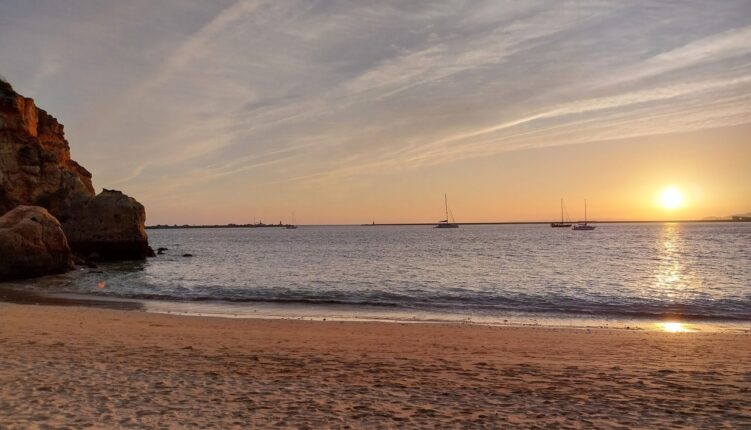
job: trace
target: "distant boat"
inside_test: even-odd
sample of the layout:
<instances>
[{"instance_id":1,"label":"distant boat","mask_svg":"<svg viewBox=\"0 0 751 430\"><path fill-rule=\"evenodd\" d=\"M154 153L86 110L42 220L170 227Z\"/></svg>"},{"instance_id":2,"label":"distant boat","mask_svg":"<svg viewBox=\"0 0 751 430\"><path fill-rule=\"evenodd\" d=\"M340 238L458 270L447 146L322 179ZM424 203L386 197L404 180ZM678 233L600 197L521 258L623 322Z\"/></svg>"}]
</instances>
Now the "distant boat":
<instances>
[{"instance_id":1,"label":"distant boat","mask_svg":"<svg viewBox=\"0 0 751 430\"><path fill-rule=\"evenodd\" d=\"M449 213L446 194L444 194L445 212L445 219L438 222L435 228L457 228L460 226L454 222L453 215L451 217L451 222L449 222Z\"/></svg>"},{"instance_id":2,"label":"distant boat","mask_svg":"<svg viewBox=\"0 0 751 430\"><path fill-rule=\"evenodd\" d=\"M565 222L564 219L564 210L563 199L561 199L561 221L559 222L553 222L551 223L551 227L556 228L568 228L572 226L573 225L569 222Z\"/></svg>"},{"instance_id":3,"label":"distant boat","mask_svg":"<svg viewBox=\"0 0 751 430\"><path fill-rule=\"evenodd\" d=\"M298 228L296 224L295 226L295 220L294 213L292 213L292 221L290 224L286 224L285 227L285 229L296 229Z\"/></svg>"},{"instance_id":4,"label":"distant boat","mask_svg":"<svg viewBox=\"0 0 751 430\"><path fill-rule=\"evenodd\" d=\"M587 224L587 203L586 198L584 202L585 210L585 214L584 221L583 223L579 223L573 226L571 230L589 231L594 230L596 227Z\"/></svg>"}]
</instances>

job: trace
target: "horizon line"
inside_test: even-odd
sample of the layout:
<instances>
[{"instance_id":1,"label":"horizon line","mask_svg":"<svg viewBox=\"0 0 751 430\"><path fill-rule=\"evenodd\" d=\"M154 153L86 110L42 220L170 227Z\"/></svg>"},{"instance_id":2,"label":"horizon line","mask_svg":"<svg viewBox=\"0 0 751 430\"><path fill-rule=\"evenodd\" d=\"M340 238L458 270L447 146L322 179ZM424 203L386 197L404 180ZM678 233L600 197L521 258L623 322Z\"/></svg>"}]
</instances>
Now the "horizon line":
<instances>
[{"instance_id":1,"label":"horizon line","mask_svg":"<svg viewBox=\"0 0 751 430\"><path fill-rule=\"evenodd\" d=\"M751 222L751 218L747 217L748 219L735 220L731 219L710 219L680 220L613 220L587 221L587 223L596 224L649 224L672 223L742 223ZM292 224L287 223L279 224L243 224L230 223L226 224L160 224L145 226L146 229L170 229L193 228L264 228L285 227ZM307 226L311 227L322 226L433 226L439 224L436 222L405 222L403 223L372 223L312 224L295 224L298 226ZM496 221L492 222L458 222L455 224L464 225L548 225L555 221ZM573 221L573 225L584 221Z\"/></svg>"}]
</instances>

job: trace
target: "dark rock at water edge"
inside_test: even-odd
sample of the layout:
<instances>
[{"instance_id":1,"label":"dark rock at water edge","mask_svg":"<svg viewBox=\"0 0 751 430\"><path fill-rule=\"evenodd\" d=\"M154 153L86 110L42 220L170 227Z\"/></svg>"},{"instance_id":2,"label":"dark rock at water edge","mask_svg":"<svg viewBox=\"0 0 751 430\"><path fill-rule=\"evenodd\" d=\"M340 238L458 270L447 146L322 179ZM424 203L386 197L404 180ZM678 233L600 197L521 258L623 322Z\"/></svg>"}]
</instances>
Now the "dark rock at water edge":
<instances>
[{"instance_id":1,"label":"dark rock at water edge","mask_svg":"<svg viewBox=\"0 0 751 430\"><path fill-rule=\"evenodd\" d=\"M84 256L90 261L96 262L107 261L141 260L145 257L155 257L153 250L141 241L123 242L99 241L80 241L70 245L76 252Z\"/></svg>"},{"instance_id":2,"label":"dark rock at water edge","mask_svg":"<svg viewBox=\"0 0 751 430\"><path fill-rule=\"evenodd\" d=\"M91 260L86 259L81 256L82 255L77 254L73 254L73 261L76 266L86 267L91 268L98 268L97 264Z\"/></svg>"},{"instance_id":3,"label":"dark rock at water edge","mask_svg":"<svg viewBox=\"0 0 751 430\"><path fill-rule=\"evenodd\" d=\"M154 256L153 250L149 247L147 237L144 229L145 217L144 207L134 199L118 191L105 189L102 193L84 203L76 208L76 216L70 218L62 224L68 238L70 246L75 252L95 260L126 260L141 259L147 256Z\"/></svg>"},{"instance_id":4,"label":"dark rock at water edge","mask_svg":"<svg viewBox=\"0 0 751 430\"><path fill-rule=\"evenodd\" d=\"M27 278L46 275L63 273L73 268L73 261L71 252L64 233L58 221L45 208L30 206L19 206L0 217L0 281Z\"/></svg>"}]
</instances>

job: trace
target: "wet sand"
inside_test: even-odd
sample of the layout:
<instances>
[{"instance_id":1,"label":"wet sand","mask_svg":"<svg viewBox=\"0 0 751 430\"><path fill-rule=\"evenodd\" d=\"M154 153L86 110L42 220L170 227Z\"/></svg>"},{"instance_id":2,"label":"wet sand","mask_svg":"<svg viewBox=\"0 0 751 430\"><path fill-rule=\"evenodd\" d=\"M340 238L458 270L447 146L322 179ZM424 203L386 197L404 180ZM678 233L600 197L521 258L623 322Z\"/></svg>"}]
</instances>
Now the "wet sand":
<instances>
[{"instance_id":1,"label":"wet sand","mask_svg":"<svg viewBox=\"0 0 751 430\"><path fill-rule=\"evenodd\" d=\"M669 333L644 331L481 326L456 324L417 324L212 318L179 316L95 308L27 305L0 303L0 428L289 428L745 428L751 427L751 333Z\"/></svg>"}]
</instances>

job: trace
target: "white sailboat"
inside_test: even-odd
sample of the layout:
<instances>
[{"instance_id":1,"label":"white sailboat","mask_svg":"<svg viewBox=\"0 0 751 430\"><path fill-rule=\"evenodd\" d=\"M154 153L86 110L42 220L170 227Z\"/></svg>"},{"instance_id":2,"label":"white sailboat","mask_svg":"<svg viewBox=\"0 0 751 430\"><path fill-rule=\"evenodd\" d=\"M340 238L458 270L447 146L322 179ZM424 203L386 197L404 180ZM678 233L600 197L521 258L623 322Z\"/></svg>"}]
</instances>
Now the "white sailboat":
<instances>
[{"instance_id":1,"label":"white sailboat","mask_svg":"<svg viewBox=\"0 0 751 430\"><path fill-rule=\"evenodd\" d=\"M564 221L564 212L565 212L564 208L563 199L561 199L560 206L561 204L560 210L561 208L561 221L559 222L553 222L551 223L551 227L556 228L567 228L572 226L571 222Z\"/></svg>"},{"instance_id":2,"label":"white sailboat","mask_svg":"<svg viewBox=\"0 0 751 430\"><path fill-rule=\"evenodd\" d=\"M595 226L588 225L587 222L587 201L585 198L584 202L585 210L584 212L585 214L583 223L579 223L573 226L571 230L586 231L590 231L595 229Z\"/></svg>"},{"instance_id":3,"label":"white sailboat","mask_svg":"<svg viewBox=\"0 0 751 430\"><path fill-rule=\"evenodd\" d=\"M458 228L459 226L454 220L452 214L451 218L451 222L449 222L449 213L446 194L444 194L445 214L445 219L438 222L435 228Z\"/></svg>"}]
</instances>

